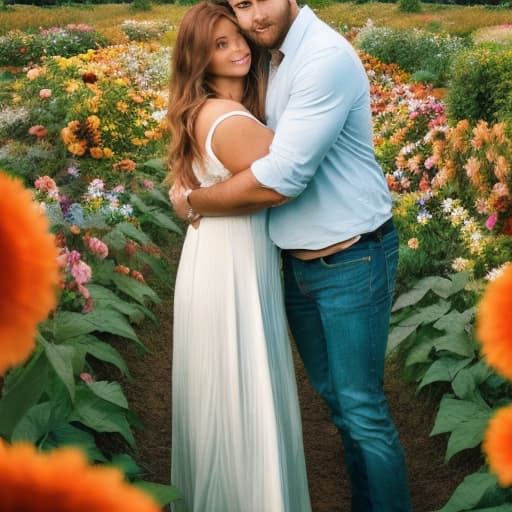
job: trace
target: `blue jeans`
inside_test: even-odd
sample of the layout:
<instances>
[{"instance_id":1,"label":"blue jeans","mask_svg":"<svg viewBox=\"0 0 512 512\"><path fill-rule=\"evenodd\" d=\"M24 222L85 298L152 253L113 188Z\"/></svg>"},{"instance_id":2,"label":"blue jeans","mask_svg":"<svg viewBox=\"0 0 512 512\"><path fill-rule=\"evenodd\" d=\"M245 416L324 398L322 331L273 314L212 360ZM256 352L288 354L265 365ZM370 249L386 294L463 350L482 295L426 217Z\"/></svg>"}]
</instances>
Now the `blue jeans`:
<instances>
[{"instance_id":1,"label":"blue jeans","mask_svg":"<svg viewBox=\"0 0 512 512\"><path fill-rule=\"evenodd\" d=\"M329 405L334 423L340 431L352 487L352 512L409 512L411 508L403 452L395 426L390 417L383 389L383 374L392 296L398 259L398 236L395 228L379 239L360 241L349 248L327 257L304 262L283 252L283 265L287 314L291 330L312 385Z\"/></svg>"}]
</instances>

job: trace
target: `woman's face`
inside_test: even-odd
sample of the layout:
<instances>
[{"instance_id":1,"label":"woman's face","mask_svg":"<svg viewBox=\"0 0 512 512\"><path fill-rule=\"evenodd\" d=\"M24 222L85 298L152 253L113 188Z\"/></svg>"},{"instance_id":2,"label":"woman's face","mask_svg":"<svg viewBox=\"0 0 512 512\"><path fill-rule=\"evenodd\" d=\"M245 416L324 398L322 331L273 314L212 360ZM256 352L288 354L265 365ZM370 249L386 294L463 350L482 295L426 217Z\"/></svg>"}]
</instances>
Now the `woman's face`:
<instances>
[{"instance_id":1,"label":"woman's face","mask_svg":"<svg viewBox=\"0 0 512 512\"><path fill-rule=\"evenodd\" d=\"M211 59L207 69L209 73L217 77L230 78L244 77L248 74L251 63L251 52L247 42L240 32L238 26L228 19L223 17L215 24L212 36L213 51Z\"/></svg>"}]
</instances>

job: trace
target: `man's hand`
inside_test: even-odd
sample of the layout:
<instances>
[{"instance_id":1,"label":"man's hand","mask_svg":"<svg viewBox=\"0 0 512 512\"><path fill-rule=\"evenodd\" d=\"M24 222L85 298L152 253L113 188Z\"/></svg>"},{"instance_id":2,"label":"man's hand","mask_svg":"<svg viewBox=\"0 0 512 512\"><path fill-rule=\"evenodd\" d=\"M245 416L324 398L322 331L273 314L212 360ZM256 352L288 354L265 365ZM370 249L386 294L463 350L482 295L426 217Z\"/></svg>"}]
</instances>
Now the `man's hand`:
<instances>
[{"instance_id":1,"label":"man's hand","mask_svg":"<svg viewBox=\"0 0 512 512\"><path fill-rule=\"evenodd\" d=\"M169 191L169 198L173 206L174 211L178 217L185 221L191 221L187 215L190 209L185 193L186 189L182 185L177 182L175 182Z\"/></svg>"}]
</instances>

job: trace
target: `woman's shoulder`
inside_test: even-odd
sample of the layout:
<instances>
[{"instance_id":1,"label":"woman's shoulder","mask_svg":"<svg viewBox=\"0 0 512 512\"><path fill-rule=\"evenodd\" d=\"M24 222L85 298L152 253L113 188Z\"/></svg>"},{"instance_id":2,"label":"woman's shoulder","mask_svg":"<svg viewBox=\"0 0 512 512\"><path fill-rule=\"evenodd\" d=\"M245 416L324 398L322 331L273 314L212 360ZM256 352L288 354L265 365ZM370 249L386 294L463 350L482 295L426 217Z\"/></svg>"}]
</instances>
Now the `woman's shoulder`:
<instances>
[{"instance_id":1,"label":"woman's shoulder","mask_svg":"<svg viewBox=\"0 0 512 512\"><path fill-rule=\"evenodd\" d=\"M200 140L205 140L210 128L219 121L235 113L253 117L252 115L243 104L232 100L222 99L208 99L201 108L196 118L195 129L197 136Z\"/></svg>"}]
</instances>

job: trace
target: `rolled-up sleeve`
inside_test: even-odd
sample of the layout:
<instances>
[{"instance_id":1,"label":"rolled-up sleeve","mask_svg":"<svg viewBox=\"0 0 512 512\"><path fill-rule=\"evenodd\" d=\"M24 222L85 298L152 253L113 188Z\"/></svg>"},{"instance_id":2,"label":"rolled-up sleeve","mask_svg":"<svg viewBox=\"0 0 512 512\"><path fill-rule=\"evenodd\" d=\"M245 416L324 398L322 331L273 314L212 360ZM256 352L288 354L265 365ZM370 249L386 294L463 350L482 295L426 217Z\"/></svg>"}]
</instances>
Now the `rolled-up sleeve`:
<instances>
[{"instance_id":1,"label":"rolled-up sleeve","mask_svg":"<svg viewBox=\"0 0 512 512\"><path fill-rule=\"evenodd\" d=\"M284 196L293 197L300 195L314 175L321 161L340 133L356 97L361 93L360 74L354 75L354 60L343 48L333 47L308 55L307 61L303 62L293 80L290 96L283 114L279 120L269 154L253 163L251 169L257 180L264 186L275 190Z\"/></svg>"}]
</instances>

